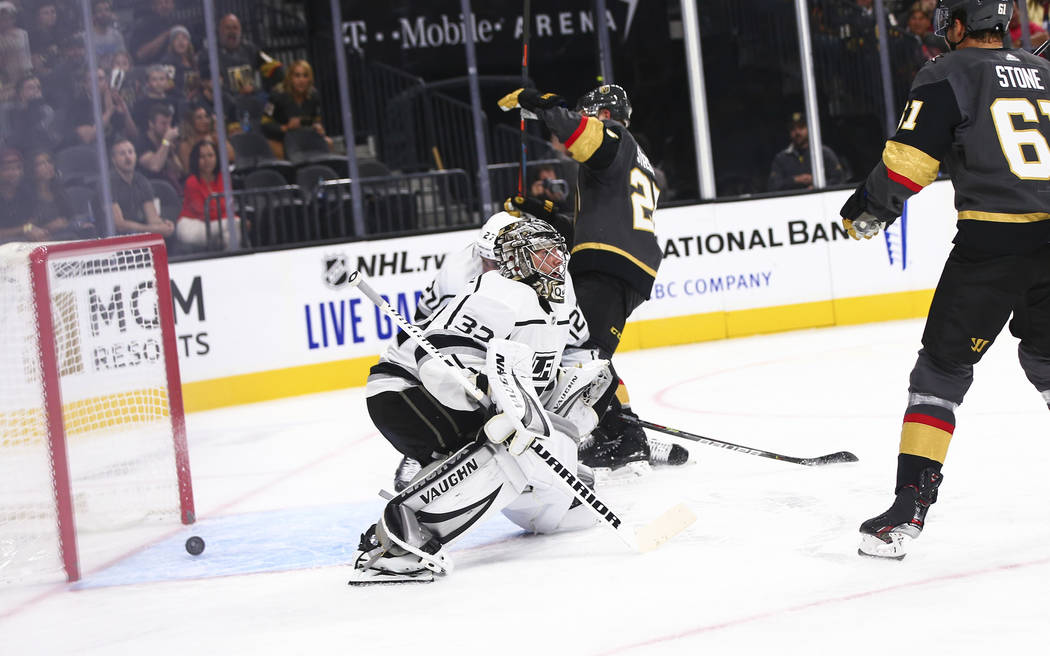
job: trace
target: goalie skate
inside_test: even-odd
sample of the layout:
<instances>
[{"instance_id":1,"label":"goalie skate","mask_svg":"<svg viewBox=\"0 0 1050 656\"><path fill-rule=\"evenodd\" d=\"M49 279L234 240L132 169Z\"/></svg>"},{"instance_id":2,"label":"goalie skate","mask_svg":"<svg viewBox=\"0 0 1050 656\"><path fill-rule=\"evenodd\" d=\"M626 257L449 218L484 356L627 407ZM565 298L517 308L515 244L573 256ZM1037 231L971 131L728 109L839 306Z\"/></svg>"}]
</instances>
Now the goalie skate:
<instances>
[{"instance_id":1,"label":"goalie skate","mask_svg":"<svg viewBox=\"0 0 1050 656\"><path fill-rule=\"evenodd\" d=\"M425 569L418 569L414 571L399 572L378 568L357 569L357 563L364 554L358 551L355 555L355 568L348 581L348 585L355 586L432 583L435 579L433 572Z\"/></svg>"},{"instance_id":2,"label":"goalie skate","mask_svg":"<svg viewBox=\"0 0 1050 656\"><path fill-rule=\"evenodd\" d=\"M350 586L433 582L435 573L443 575L452 570L452 562L444 555L439 541L430 538L427 531L421 530L410 511L406 509L402 512L385 513L379 524L373 525L363 534L353 560L354 571L348 581ZM399 529L409 534L402 537L394 536L387 524L388 519L395 521ZM406 537L413 542L426 542L418 548L405 541Z\"/></svg>"}]
</instances>

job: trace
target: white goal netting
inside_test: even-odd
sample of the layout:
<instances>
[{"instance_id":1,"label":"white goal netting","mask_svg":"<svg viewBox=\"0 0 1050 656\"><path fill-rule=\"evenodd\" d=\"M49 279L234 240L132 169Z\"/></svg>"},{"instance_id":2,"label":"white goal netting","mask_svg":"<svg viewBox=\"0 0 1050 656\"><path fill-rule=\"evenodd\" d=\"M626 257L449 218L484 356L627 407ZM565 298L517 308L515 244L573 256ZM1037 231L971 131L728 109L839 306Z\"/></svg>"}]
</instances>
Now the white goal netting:
<instances>
[{"instance_id":1,"label":"white goal netting","mask_svg":"<svg viewBox=\"0 0 1050 656\"><path fill-rule=\"evenodd\" d=\"M123 543L151 520L179 518L180 500L162 324L160 319L155 266L150 248L127 247L99 254L57 253L46 258L46 275L50 290L51 332L44 326L35 299L30 255L35 245L11 244L0 246L0 582L62 577L63 567L56 489L70 498L81 570L86 569L137 545ZM65 434L65 458L51 453L49 427L59 426ZM61 417L49 417L46 401L54 395L49 382L57 377L61 401ZM70 488L63 490L60 467L62 459L68 462Z\"/></svg>"}]
</instances>

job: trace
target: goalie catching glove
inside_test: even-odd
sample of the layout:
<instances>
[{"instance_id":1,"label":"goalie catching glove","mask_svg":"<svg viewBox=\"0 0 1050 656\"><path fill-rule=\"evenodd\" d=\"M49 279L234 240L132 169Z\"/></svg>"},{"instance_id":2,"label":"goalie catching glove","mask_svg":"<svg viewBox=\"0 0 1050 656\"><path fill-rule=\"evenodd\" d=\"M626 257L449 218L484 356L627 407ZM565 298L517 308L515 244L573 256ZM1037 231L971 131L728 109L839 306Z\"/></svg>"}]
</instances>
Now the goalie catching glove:
<instances>
[{"instance_id":1,"label":"goalie catching glove","mask_svg":"<svg viewBox=\"0 0 1050 656\"><path fill-rule=\"evenodd\" d=\"M870 239L876 235L894 222L896 217L882 220L867 210L867 193L863 183L845 203L840 211L843 227L853 240Z\"/></svg>"},{"instance_id":2,"label":"goalie catching glove","mask_svg":"<svg viewBox=\"0 0 1050 656\"><path fill-rule=\"evenodd\" d=\"M553 93L542 93L534 88L523 88L514 91L506 95L497 102L503 111L509 111L519 107L533 113L538 111L566 105L563 97Z\"/></svg>"},{"instance_id":3,"label":"goalie catching glove","mask_svg":"<svg viewBox=\"0 0 1050 656\"><path fill-rule=\"evenodd\" d=\"M484 431L489 440L497 444L509 441L508 450L513 455L522 455L536 438L550 438L553 427L532 385L533 352L530 347L522 343L501 339L491 339L489 345L484 373L487 377L491 396L498 413L489 419L484 426Z\"/></svg>"}]
</instances>

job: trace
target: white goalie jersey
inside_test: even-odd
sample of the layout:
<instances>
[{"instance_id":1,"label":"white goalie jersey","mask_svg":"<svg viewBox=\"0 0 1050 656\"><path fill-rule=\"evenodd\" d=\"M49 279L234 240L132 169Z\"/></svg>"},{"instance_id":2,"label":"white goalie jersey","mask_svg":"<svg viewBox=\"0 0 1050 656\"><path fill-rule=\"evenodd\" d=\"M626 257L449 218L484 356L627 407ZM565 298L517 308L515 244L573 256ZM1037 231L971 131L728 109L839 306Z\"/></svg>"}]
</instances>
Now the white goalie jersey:
<instances>
[{"instance_id":1,"label":"white goalie jersey","mask_svg":"<svg viewBox=\"0 0 1050 656\"><path fill-rule=\"evenodd\" d=\"M528 344L535 353L533 364L533 386L544 403L554 390L565 345L581 345L588 337L587 325L578 307L570 277L565 280L565 302L551 304L543 301L529 285L505 278L495 271L479 275L458 288L460 293L446 294L440 285L454 282L439 275L428 290L427 296L445 300L436 311L417 323L423 329L425 337L440 351L448 362L465 371L469 378L480 373L485 363L488 342L495 337ZM395 344L389 347L368 380L367 395L371 396L386 391L401 391L415 385L421 385L445 406L459 410L471 410L479 405L450 374L446 368L413 343L404 333L400 333Z\"/></svg>"}]
</instances>

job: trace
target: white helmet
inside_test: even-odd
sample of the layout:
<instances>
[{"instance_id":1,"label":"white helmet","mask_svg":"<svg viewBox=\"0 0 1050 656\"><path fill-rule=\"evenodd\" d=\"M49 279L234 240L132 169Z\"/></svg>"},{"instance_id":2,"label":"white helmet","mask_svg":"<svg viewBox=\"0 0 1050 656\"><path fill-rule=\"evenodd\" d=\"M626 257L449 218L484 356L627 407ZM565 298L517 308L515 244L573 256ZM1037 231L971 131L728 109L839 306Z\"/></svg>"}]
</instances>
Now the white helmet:
<instances>
[{"instance_id":1,"label":"white helmet","mask_svg":"<svg viewBox=\"0 0 1050 656\"><path fill-rule=\"evenodd\" d=\"M502 230L512 223L521 220L521 216L516 216L504 210L490 217L481 228L475 243L476 253L483 258L495 261L499 259L495 251L495 240Z\"/></svg>"}]
</instances>

